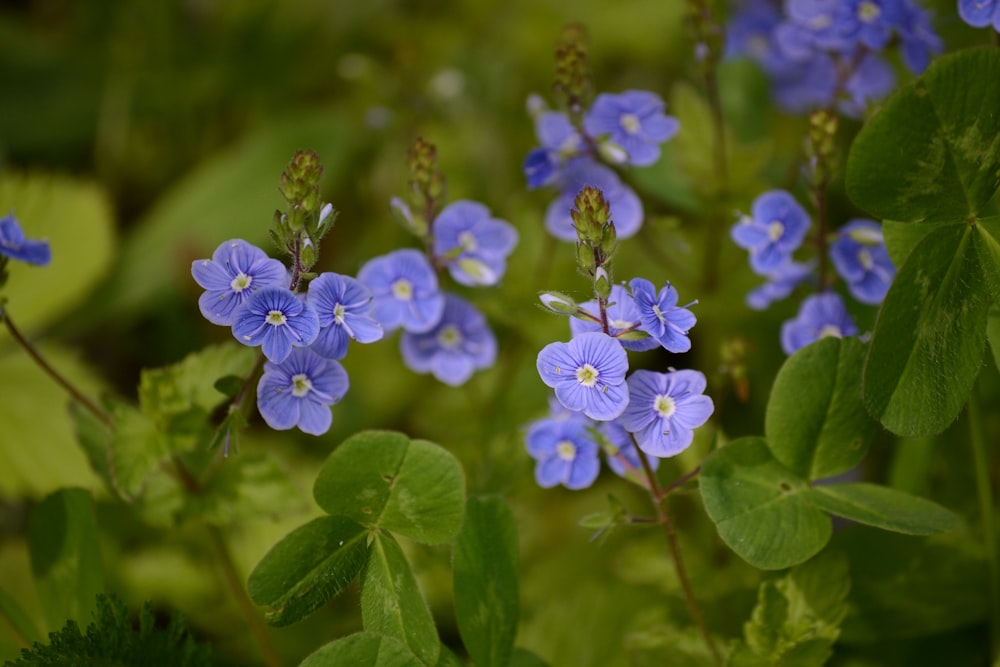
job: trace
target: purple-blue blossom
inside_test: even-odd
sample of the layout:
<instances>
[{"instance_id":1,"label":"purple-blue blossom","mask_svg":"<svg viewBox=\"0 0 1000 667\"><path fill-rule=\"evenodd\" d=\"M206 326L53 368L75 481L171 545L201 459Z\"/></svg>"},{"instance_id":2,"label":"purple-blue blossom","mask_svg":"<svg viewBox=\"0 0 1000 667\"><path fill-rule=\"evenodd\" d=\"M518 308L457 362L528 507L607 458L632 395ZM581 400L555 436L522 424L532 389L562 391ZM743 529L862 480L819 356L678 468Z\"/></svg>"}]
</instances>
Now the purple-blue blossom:
<instances>
[{"instance_id":1,"label":"purple-blue blossom","mask_svg":"<svg viewBox=\"0 0 1000 667\"><path fill-rule=\"evenodd\" d=\"M12 213L0 219L0 256L37 266L47 266L51 261L51 249L47 240L35 240L26 238L22 228Z\"/></svg>"},{"instance_id":2,"label":"purple-blue blossom","mask_svg":"<svg viewBox=\"0 0 1000 667\"><path fill-rule=\"evenodd\" d=\"M781 342L784 352L790 355L805 346L827 336L841 337L857 335L858 330L841 297L835 292L825 292L825 293L813 295L804 300L796 317L784 323L781 330Z\"/></svg>"},{"instance_id":3,"label":"purple-blue blossom","mask_svg":"<svg viewBox=\"0 0 1000 667\"><path fill-rule=\"evenodd\" d=\"M537 356L536 365L540 376L545 384L555 390L556 397L563 406L572 411L580 412L597 421L606 421L616 418L625 410L629 400L628 389L625 379L628 368L627 353L617 341L603 333L594 332L581 334L566 342L554 342L544 347Z\"/></svg>"},{"instance_id":4,"label":"purple-blue blossom","mask_svg":"<svg viewBox=\"0 0 1000 667\"><path fill-rule=\"evenodd\" d=\"M204 317L214 324L231 327L236 310L245 303L251 294L264 287L288 287L289 279L287 269L280 261L270 258L263 250L241 239L233 239L224 242L217 247L210 260L206 259L195 260L192 264L192 277L205 291L199 298L199 308Z\"/></svg>"},{"instance_id":5,"label":"purple-blue blossom","mask_svg":"<svg viewBox=\"0 0 1000 667\"><path fill-rule=\"evenodd\" d=\"M633 299L623 285L614 284L605 310L611 336L620 342L626 350L642 352L657 348L660 342L654 338L642 335L638 329L640 322L640 314ZM587 332L600 332L603 328L598 320L578 317L574 317L569 320L572 337ZM599 318L599 305L597 299L578 304L579 308L590 314L595 318ZM635 332L632 340L627 337L630 332Z\"/></svg>"},{"instance_id":6,"label":"purple-blue blossom","mask_svg":"<svg viewBox=\"0 0 1000 667\"><path fill-rule=\"evenodd\" d=\"M639 448L648 454L659 457L669 457L678 454L688 447L693 440L693 431L705 423L714 411L714 404L708 396L703 395L707 384L704 374L693 370L683 370L661 373L645 370L637 370L628 379L630 402L621 419L623 426L635 436Z\"/></svg>"},{"instance_id":7,"label":"purple-blue blossom","mask_svg":"<svg viewBox=\"0 0 1000 667\"><path fill-rule=\"evenodd\" d=\"M233 315L232 331L235 338L245 345L253 347L260 346L269 361L280 363L288 357L294 347L306 347L312 344L319 334L319 321L316 312L306 301L284 287L267 286L253 292L244 304Z\"/></svg>"},{"instance_id":8,"label":"purple-blue blossom","mask_svg":"<svg viewBox=\"0 0 1000 667\"><path fill-rule=\"evenodd\" d=\"M483 315L465 300L454 294L446 293L444 311L437 325L429 331L421 333L405 332L401 338L400 344L404 363L417 373L430 373L441 382L453 386L464 384L475 371L490 367L495 363L497 352L497 342Z\"/></svg>"},{"instance_id":9,"label":"purple-blue blossom","mask_svg":"<svg viewBox=\"0 0 1000 667\"><path fill-rule=\"evenodd\" d=\"M634 278L629 284L636 307L639 311L641 324L640 328L647 333L669 352L678 353L687 352L692 346L687 332L696 324L696 317L687 307L697 302L693 302L680 307L677 306L678 294L676 290L669 282L657 292L655 287L649 280L642 278Z\"/></svg>"},{"instance_id":10,"label":"purple-blue blossom","mask_svg":"<svg viewBox=\"0 0 1000 667\"><path fill-rule=\"evenodd\" d=\"M537 483L545 489L561 484L572 490L587 488L596 480L600 470L599 447L591 435L589 421L575 414L553 417L549 417L533 422L529 427L526 437L527 452L536 460L535 475Z\"/></svg>"},{"instance_id":11,"label":"purple-blue blossom","mask_svg":"<svg viewBox=\"0 0 1000 667\"><path fill-rule=\"evenodd\" d=\"M265 422L275 430L286 430L297 426L301 431L314 435L321 435L329 430L333 419L330 406L339 402L348 390L349 383L347 374L339 362L325 358L307 348L298 348L291 351L287 358L281 363L267 362L257 388L258 409Z\"/></svg>"},{"instance_id":12,"label":"purple-blue blossom","mask_svg":"<svg viewBox=\"0 0 1000 667\"><path fill-rule=\"evenodd\" d=\"M588 157L580 157L569 160L557 182L560 189L560 196L550 204L546 212L545 220L546 228L556 237L565 241L576 242L577 236L570 214L574 207L575 196L587 185L600 189L609 205L617 236L620 240L637 234L642 224L644 215L642 204L635 192L623 184L613 170L596 162Z\"/></svg>"},{"instance_id":13,"label":"purple-blue blossom","mask_svg":"<svg viewBox=\"0 0 1000 667\"><path fill-rule=\"evenodd\" d=\"M958 14L963 21L974 27L984 27L991 26L1000 33L1000 0L958 0Z\"/></svg>"},{"instance_id":14,"label":"purple-blue blossom","mask_svg":"<svg viewBox=\"0 0 1000 667\"><path fill-rule=\"evenodd\" d=\"M895 274L895 267L888 254L884 241L881 226L875 221L864 219L856 219L850 221L838 230L836 238L829 246L830 258L839 275L843 278L852 296L860 302L870 305L878 305L883 301Z\"/></svg>"},{"instance_id":15,"label":"purple-blue blossom","mask_svg":"<svg viewBox=\"0 0 1000 667\"><path fill-rule=\"evenodd\" d=\"M748 250L750 254L750 264L755 272L765 275L783 265L801 244L805 237L810 223L809 215L789 192L782 190L773 190L758 196L753 203L751 215L742 217L738 223L731 228L731 237L739 246Z\"/></svg>"},{"instance_id":16,"label":"purple-blue blossom","mask_svg":"<svg viewBox=\"0 0 1000 667\"><path fill-rule=\"evenodd\" d=\"M746 303L752 310L765 310L774 302L787 298L797 286L808 280L813 276L816 265L815 259L805 263L800 263L789 259L788 261L766 275L768 281L762 285L750 291L746 297Z\"/></svg>"},{"instance_id":17,"label":"purple-blue blossom","mask_svg":"<svg viewBox=\"0 0 1000 667\"><path fill-rule=\"evenodd\" d=\"M362 266L357 277L373 294L373 315L387 333L400 327L409 332L418 333L427 331L434 327L441 318L445 302L443 294L439 291L437 276L425 256L415 249L402 249L372 259Z\"/></svg>"},{"instance_id":18,"label":"purple-blue blossom","mask_svg":"<svg viewBox=\"0 0 1000 667\"><path fill-rule=\"evenodd\" d=\"M630 473L639 478L644 479L644 470L636 447L632 437L622 424L622 418L607 422L599 424L598 429L610 445L614 447L616 451L605 451L606 458L608 465L614 473L622 477L628 477ZM646 456L652 470L657 470L660 461L658 457L652 456Z\"/></svg>"},{"instance_id":19,"label":"purple-blue blossom","mask_svg":"<svg viewBox=\"0 0 1000 667\"><path fill-rule=\"evenodd\" d=\"M320 331L311 348L323 356L333 359L342 359L347 353L349 340L365 343L375 342L383 337L382 326L371 316L372 298L370 290L354 278L328 272L321 274L309 284L307 301L317 313Z\"/></svg>"},{"instance_id":20,"label":"purple-blue blossom","mask_svg":"<svg viewBox=\"0 0 1000 667\"><path fill-rule=\"evenodd\" d=\"M580 154L585 148L584 140L574 127L565 113L545 110L538 113L535 117L535 134L542 146L532 150L526 158L523 167L529 188L533 189L554 183L559 176L562 165L568 160Z\"/></svg>"},{"instance_id":21,"label":"purple-blue blossom","mask_svg":"<svg viewBox=\"0 0 1000 667\"><path fill-rule=\"evenodd\" d=\"M659 96L649 91L630 90L619 94L603 93L597 96L584 118L583 123L586 134L599 142L607 141L625 152L625 163L636 166L650 166L660 159L660 144L670 139L677 133L679 126L677 119L664 113L665 104Z\"/></svg>"},{"instance_id":22,"label":"purple-blue blossom","mask_svg":"<svg viewBox=\"0 0 1000 667\"><path fill-rule=\"evenodd\" d=\"M518 238L517 231L506 221L492 217L489 209L481 203L465 200L459 200L453 202L443 209L434 221L433 229L434 241L433 249L436 257L444 262L451 275L458 283L469 286L494 285L502 278L506 268L506 259L516 246Z\"/></svg>"}]
</instances>

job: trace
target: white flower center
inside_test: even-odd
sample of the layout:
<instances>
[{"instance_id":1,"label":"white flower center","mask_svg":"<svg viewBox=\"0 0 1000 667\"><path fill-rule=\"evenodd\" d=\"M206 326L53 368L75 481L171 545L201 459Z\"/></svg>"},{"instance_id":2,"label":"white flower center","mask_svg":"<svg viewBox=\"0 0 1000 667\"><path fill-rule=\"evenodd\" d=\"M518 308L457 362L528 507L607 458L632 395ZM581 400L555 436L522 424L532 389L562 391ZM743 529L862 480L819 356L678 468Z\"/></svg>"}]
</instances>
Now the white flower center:
<instances>
[{"instance_id":1,"label":"white flower center","mask_svg":"<svg viewBox=\"0 0 1000 667\"><path fill-rule=\"evenodd\" d=\"M621 115L620 124L627 134L635 134L639 132L641 127L640 120L635 114L627 113Z\"/></svg>"},{"instance_id":2,"label":"white flower center","mask_svg":"<svg viewBox=\"0 0 1000 667\"><path fill-rule=\"evenodd\" d=\"M616 329L626 329L631 327L635 322L625 320L621 319L613 319L609 320L609 327Z\"/></svg>"},{"instance_id":3,"label":"white flower center","mask_svg":"<svg viewBox=\"0 0 1000 667\"><path fill-rule=\"evenodd\" d=\"M287 324L287 319L283 312L276 310L271 310L266 317L266 323L275 326L281 326Z\"/></svg>"},{"instance_id":4,"label":"white flower center","mask_svg":"<svg viewBox=\"0 0 1000 667\"><path fill-rule=\"evenodd\" d=\"M447 325L442 327L438 334L437 339L442 348L447 349L454 349L460 346L462 339L461 333L457 327L453 325Z\"/></svg>"},{"instance_id":5,"label":"white flower center","mask_svg":"<svg viewBox=\"0 0 1000 667\"><path fill-rule=\"evenodd\" d=\"M577 369L576 374L576 378L580 384L586 387L593 387L596 383L599 377L599 372L593 365L586 363Z\"/></svg>"},{"instance_id":6,"label":"white flower center","mask_svg":"<svg viewBox=\"0 0 1000 667\"><path fill-rule=\"evenodd\" d=\"M653 304L653 311L656 316L661 323L665 321L664 315L660 308L658 304Z\"/></svg>"},{"instance_id":7,"label":"white flower center","mask_svg":"<svg viewBox=\"0 0 1000 667\"><path fill-rule=\"evenodd\" d=\"M782 237L785 228L783 223L778 220L774 220L768 225L767 230L768 237L771 242L775 242Z\"/></svg>"},{"instance_id":8,"label":"white flower center","mask_svg":"<svg viewBox=\"0 0 1000 667\"><path fill-rule=\"evenodd\" d=\"M412 299L413 293L413 286L408 280L401 278L393 282L391 287L394 298L404 301L408 301Z\"/></svg>"},{"instance_id":9,"label":"white flower center","mask_svg":"<svg viewBox=\"0 0 1000 667\"><path fill-rule=\"evenodd\" d=\"M253 277L241 272L236 276L234 277L230 284L233 291L237 294L250 287L253 281Z\"/></svg>"},{"instance_id":10,"label":"white flower center","mask_svg":"<svg viewBox=\"0 0 1000 667\"><path fill-rule=\"evenodd\" d=\"M807 22L808 27L813 30L822 30L833 24L833 18L831 14L819 14Z\"/></svg>"},{"instance_id":11,"label":"white flower center","mask_svg":"<svg viewBox=\"0 0 1000 667\"><path fill-rule=\"evenodd\" d=\"M564 461L573 461L576 456L576 448L574 444L567 440L562 440L556 444L556 451L559 458Z\"/></svg>"},{"instance_id":12,"label":"white flower center","mask_svg":"<svg viewBox=\"0 0 1000 667\"><path fill-rule=\"evenodd\" d=\"M478 246L475 235L468 231L463 231L458 236L458 240L463 249L468 252L472 253L477 250Z\"/></svg>"},{"instance_id":13,"label":"white flower center","mask_svg":"<svg viewBox=\"0 0 1000 667\"><path fill-rule=\"evenodd\" d=\"M819 330L818 335L819 339L830 337L842 338L842 332L840 328L833 324L826 324Z\"/></svg>"},{"instance_id":14,"label":"white flower center","mask_svg":"<svg viewBox=\"0 0 1000 667\"><path fill-rule=\"evenodd\" d=\"M862 1L858 7L858 16L860 20L867 23L871 23L879 19L882 13L880 8L876 3L869 1Z\"/></svg>"},{"instance_id":15,"label":"white flower center","mask_svg":"<svg viewBox=\"0 0 1000 667\"><path fill-rule=\"evenodd\" d=\"M336 325L342 326L344 323L345 308L343 304L337 303L333 309L333 314Z\"/></svg>"},{"instance_id":16,"label":"white flower center","mask_svg":"<svg viewBox=\"0 0 1000 667\"><path fill-rule=\"evenodd\" d=\"M874 261L871 254L867 248L862 248L858 251L857 258L859 263L866 271L870 271L874 265Z\"/></svg>"},{"instance_id":17,"label":"white flower center","mask_svg":"<svg viewBox=\"0 0 1000 667\"><path fill-rule=\"evenodd\" d=\"M292 394L294 397L301 398L308 394L312 388L312 382L306 374L298 374L292 377Z\"/></svg>"},{"instance_id":18,"label":"white flower center","mask_svg":"<svg viewBox=\"0 0 1000 667\"><path fill-rule=\"evenodd\" d=\"M672 397L668 395L658 395L654 402L654 408L661 417L668 418L676 412L676 404Z\"/></svg>"}]
</instances>

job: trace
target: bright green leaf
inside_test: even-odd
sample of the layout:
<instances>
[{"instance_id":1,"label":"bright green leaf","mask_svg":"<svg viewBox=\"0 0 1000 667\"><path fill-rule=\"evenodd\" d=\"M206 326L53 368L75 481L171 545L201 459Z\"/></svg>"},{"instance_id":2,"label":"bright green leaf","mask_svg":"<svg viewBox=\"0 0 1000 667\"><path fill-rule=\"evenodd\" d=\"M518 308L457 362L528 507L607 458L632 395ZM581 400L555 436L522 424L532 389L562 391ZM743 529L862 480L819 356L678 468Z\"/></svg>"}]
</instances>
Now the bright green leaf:
<instances>
[{"instance_id":1,"label":"bright green leaf","mask_svg":"<svg viewBox=\"0 0 1000 667\"><path fill-rule=\"evenodd\" d=\"M326 644L303 660L298 667L342 667L346 665L363 665L367 667L426 667L403 643L391 637L369 632L353 634Z\"/></svg>"},{"instance_id":2,"label":"bright green leaf","mask_svg":"<svg viewBox=\"0 0 1000 667\"><path fill-rule=\"evenodd\" d=\"M364 630L397 638L402 641L426 664L433 665L439 658L440 642L432 616L414 575L400 547L392 536L380 531L375 537L370 556L361 577L361 605Z\"/></svg>"},{"instance_id":3,"label":"bright green leaf","mask_svg":"<svg viewBox=\"0 0 1000 667\"><path fill-rule=\"evenodd\" d=\"M763 569L780 569L805 561L819 551L829 540L832 528L829 517L809 503L807 483L774 459L764 438L748 437L734 441L712 452L702 465L699 480L706 511L715 524L723 541L750 564Z\"/></svg>"},{"instance_id":4,"label":"bright green leaf","mask_svg":"<svg viewBox=\"0 0 1000 667\"><path fill-rule=\"evenodd\" d=\"M147 477L159 467L161 462L171 454L171 439L153 422L147 416L125 403L109 401L114 423L114 428L110 439L109 460L112 479L116 490L125 500L134 500L142 491Z\"/></svg>"},{"instance_id":5,"label":"bright green leaf","mask_svg":"<svg viewBox=\"0 0 1000 667\"><path fill-rule=\"evenodd\" d=\"M98 594L103 593L103 579L96 521L93 502L89 492L79 489L65 489L49 496L32 509L28 525L28 541L32 570L49 628L61 628L69 618L81 622L90 617L96 609Z\"/></svg>"},{"instance_id":6,"label":"bright green leaf","mask_svg":"<svg viewBox=\"0 0 1000 667\"><path fill-rule=\"evenodd\" d=\"M367 532L363 527L347 518L326 516L315 519L291 532L271 548L250 574L247 585L248 594L257 605L266 606L265 619L272 625L281 626L293 623L309 615L345 588L362 569L368 557Z\"/></svg>"},{"instance_id":7,"label":"bright green leaf","mask_svg":"<svg viewBox=\"0 0 1000 667\"><path fill-rule=\"evenodd\" d=\"M959 518L950 511L931 501L892 488L866 483L850 483L810 488L810 498L816 506L838 516L886 530L915 535L926 535L954 530L959 526Z\"/></svg>"},{"instance_id":8,"label":"bright green leaf","mask_svg":"<svg viewBox=\"0 0 1000 667\"><path fill-rule=\"evenodd\" d=\"M811 480L832 476L852 468L865 456L874 425L861 400L861 381L865 348L855 337L840 339L829 337L799 350L784 363L774 382L766 413L765 430L768 444L775 458L799 476Z\"/></svg>"},{"instance_id":9,"label":"bright green leaf","mask_svg":"<svg viewBox=\"0 0 1000 667\"><path fill-rule=\"evenodd\" d=\"M330 514L348 516L361 523L379 527L427 544L437 544L451 541L461 528L465 502L465 481L461 466L455 457L436 444L421 440L412 441L401 433L382 431L369 431L352 436L331 453L317 477L314 487L315 501Z\"/></svg>"},{"instance_id":10,"label":"bright green leaf","mask_svg":"<svg viewBox=\"0 0 1000 667\"><path fill-rule=\"evenodd\" d=\"M465 522L455 545L454 558L454 586L456 619L463 643L476 665L480 667L504 667L509 663L517 627L519 608L518 551L517 528L512 512L501 499L469 497L467 505Z\"/></svg>"},{"instance_id":11,"label":"bright green leaf","mask_svg":"<svg viewBox=\"0 0 1000 667\"><path fill-rule=\"evenodd\" d=\"M307 508L306 504L297 487L274 459L265 455L242 454L227 460L212 477L201 493L189 497L184 510L186 514L216 525L228 525L239 521L281 516Z\"/></svg>"}]
</instances>

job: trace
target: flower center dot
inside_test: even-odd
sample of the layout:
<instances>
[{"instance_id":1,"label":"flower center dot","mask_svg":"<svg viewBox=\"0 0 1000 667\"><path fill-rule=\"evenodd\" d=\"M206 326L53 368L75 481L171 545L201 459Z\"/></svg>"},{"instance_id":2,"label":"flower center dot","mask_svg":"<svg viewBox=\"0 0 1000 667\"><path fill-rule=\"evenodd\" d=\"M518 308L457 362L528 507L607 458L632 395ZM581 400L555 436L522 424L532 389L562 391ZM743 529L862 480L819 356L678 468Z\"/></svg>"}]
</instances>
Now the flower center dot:
<instances>
[{"instance_id":1,"label":"flower center dot","mask_svg":"<svg viewBox=\"0 0 1000 667\"><path fill-rule=\"evenodd\" d=\"M609 321L609 326L614 329L627 329L633 326L635 322L619 319L613 319Z\"/></svg>"},{"instance_id":2,"label":"flower center dot","mask_svg":"<svg viewBox=\"0 0 1000 667\"><path fill-rule=\"evenodd\" d=\"M842 331L837 325L831 324L826 324L818 331L818 338L820 339L828 337L842 338Z\"/></svg>"},{"instance_id":3,"label":"flower center dot","mask_svg":"<svg viewBox=\"0 0 1000 667\"><path fill-rule=\"evenodd\" d=\"M576 447L571 441L563 440L556 444L556 451L559 458L564 461L573 461L576 456Z\"/></svg>"},{"instance_id":4,"label":"flower center dot","mask_svg":"<svg viewBox=\"0 0 1000 667\"><path fill-rule=\"evenodd\" d=\"M253 283L253 277L241 272L236 276L234 277L230 284L233 291L238 294L245 290Z\"/></svg>"},{"instance_id":5,"label":"flower center dot","mask_svg":"<svg viewBox=\"0 0 1000 667\"><path fill-rule=\"evenodd\" d=\"M870 271L874 265L874 261L870 252L865 248L861 248L858 253L857 256L859 264L867 271Z\"/></svg>"},{"instance_id":6,"label":"flower center dot","mask_svg":"<svg viewBox=\"0 0 1000 667\"><path fill-rule=\"evenodd\" d=\"M298 374L292 377L292 394L294 397L301 398L308 394L312 388L312 382L306 374Z\"/></svg>"},{"instance_id":7,"label":"flower center dot","mask_svg":"<svg viewBox=\"0 0 1000 667\"><path fill-rule=\"evenodd\" d=\"M458 236L458 240L460 244L464 249L466 251L471 253L477 250L478 246L475 235L468 231L463 231Z\"/></svg>"},{"instance_id":8,"label":"flower center dot","mask_svg":"<svg viewBox=\"0 0 1000 667\"><path fill-rule=\"evenodd\" d=\"M345 309L344 305L338 302L333 309L333 314L335 321L337 325L343 325L344 321Z\"/></svg>"},{"instance_id":9,"label":"flower center dot","mask_svg":"<svg viewBox=\"0 0 1000 667\"><path fill-rule=\"evenodd\" d=\"M782 236L784 231L784 225L781 221L775 220L768 225L767 231L769 240L772 242L779 240Z\"/></svg>"},{"instance_id":10,"label":"flower center dot","mask_svg":"<svg viewBox=\"0 0 1000 667\"><path fill-rule=\"evenodd\" d=\"M577 369L576 374L577 379L580 384L586 387L593 387L596 383L599 377L599 372L592 364L587 363Z\"/></svg>"},{"instance_id":11,"label":"flower center dot","mask_svg":"<svg viewBox=\"0 0 1000 667\"><path fill-rule=\"evenodd\" d=\"M628 134L635 134L639 132L640 128L640 123L639 118L634 114L626 113L621 116L620 125Z\"/></svg>"},{"instance_id":12,"label":"flower center dot","mask_svg":"<svg viewBox=\"0 0 1000 667\"><path fill-rule=\"evenodd\" d=\"M392 292L394 297L399 300L408 301L413 297L413 285L407 280L401 278L392 283Z\"/></svg>"},{"instance_id":13,"label":"flower center dot","mask_svg":"<svg viewBox=\"0 0 1000 667\"><path fill-rule=\"evenodd\" d=\"M876 21L881 15L881 10L879 6L873 2L867 1L859 3L858 12L858 16L863 22L870 23Z\"/></svg>"},{"instance_id":14,"label":"flower center dot","mask_svg":"<svg viewBox=\"0 0 1000 667\"><path fill-rule=\"evenodd\" d=\"M437 339L442 348L449 349L455 349L462 343L462 337L461 333L457 327L453 325L447 325L442 328L438 334Z\"/></svg>"},{"instance_id":15,"label":"flower center dot","mask_svg":"<svg viewBox=\"0 0 1000 667\"><path fill-rule=\"evenodd\" d=\"M658 395L655 400L654 404L654 408L659 415L664 418L668 418L676 412L676 405L672 397L668 395Z\"/></svg>"},{"instance_id":16,"label":"flower center dot","mask_svg":"<svg viewBox=\"0 0 1000 667\"><path fill-rule=\"evenodd\" d=\"M271 310L266 317L266 323L275 326L281 326L287 323L287 319L283 312L276 310Z\"/></svg>"}]
</instances>

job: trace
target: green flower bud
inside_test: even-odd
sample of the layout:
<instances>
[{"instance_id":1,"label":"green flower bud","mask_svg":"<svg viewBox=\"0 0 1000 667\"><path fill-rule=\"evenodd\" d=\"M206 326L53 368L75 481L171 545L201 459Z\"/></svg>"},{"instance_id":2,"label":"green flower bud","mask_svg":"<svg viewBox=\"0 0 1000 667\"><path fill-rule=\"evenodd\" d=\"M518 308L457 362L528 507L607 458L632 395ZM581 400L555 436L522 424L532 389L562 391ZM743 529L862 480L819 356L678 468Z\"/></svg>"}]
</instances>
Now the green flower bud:
<instances>
[{"instance_id":1,"label":"green flower bud","mask_svg":"<svg viewBox=\"0 0 1000 667\"><path fill-rule=\"evenodd\" d=\"M550 291L539 293L539 298L543 306L553 312L560 314L571 315L577 312L578 307L575 301L569 296L559 292Z\"/></svg>"}]
</instances>

